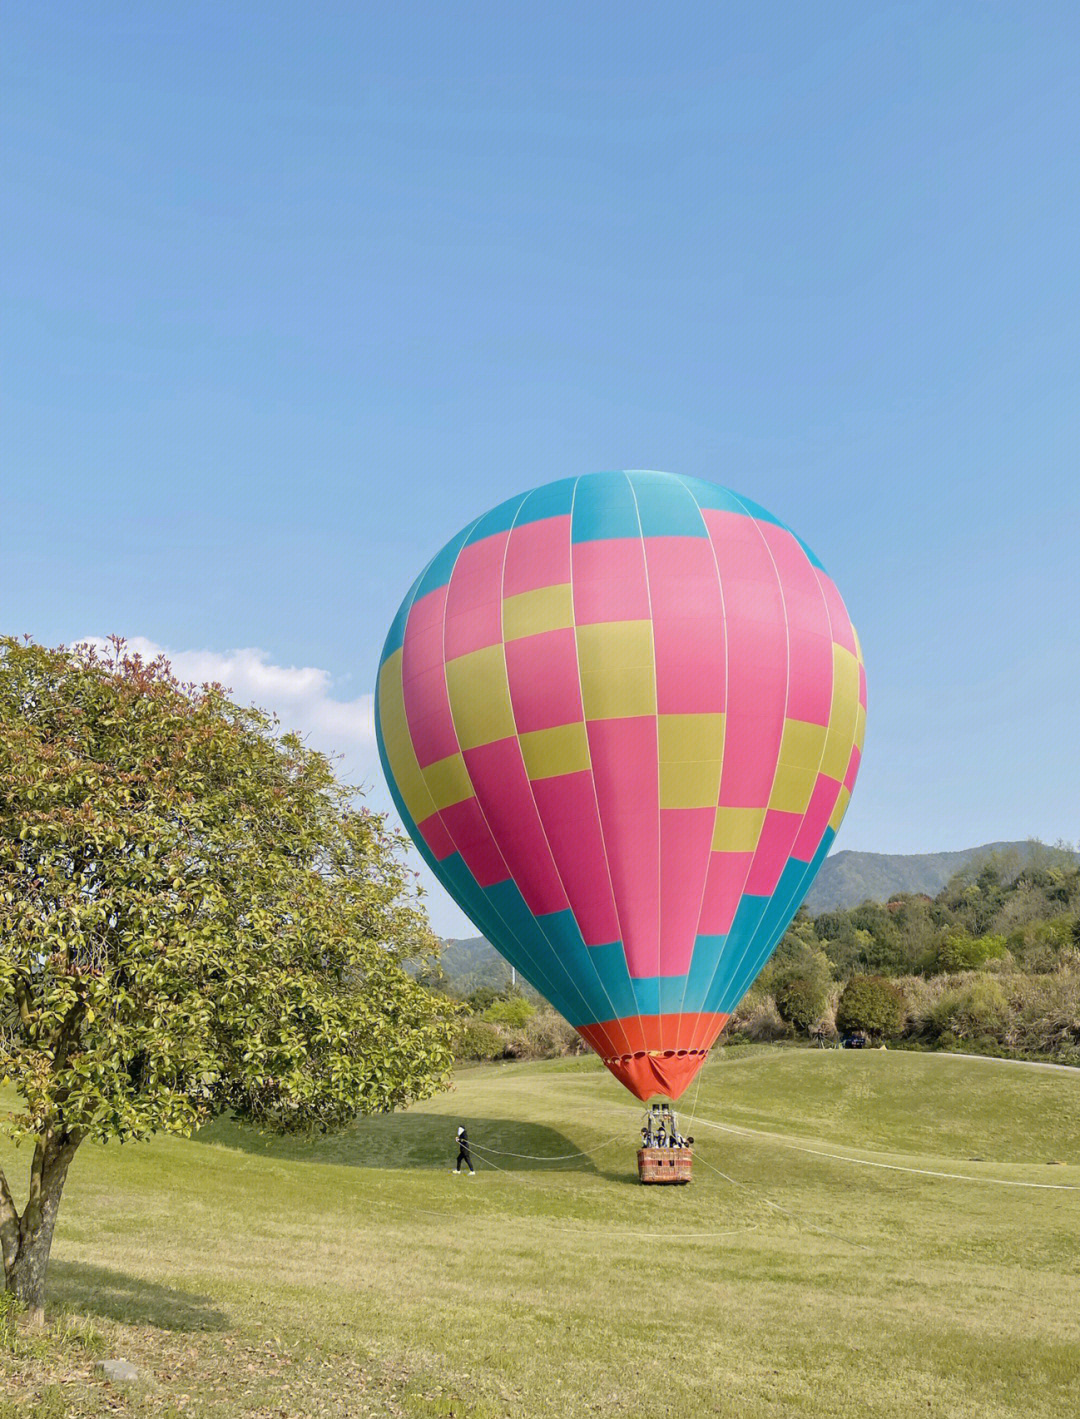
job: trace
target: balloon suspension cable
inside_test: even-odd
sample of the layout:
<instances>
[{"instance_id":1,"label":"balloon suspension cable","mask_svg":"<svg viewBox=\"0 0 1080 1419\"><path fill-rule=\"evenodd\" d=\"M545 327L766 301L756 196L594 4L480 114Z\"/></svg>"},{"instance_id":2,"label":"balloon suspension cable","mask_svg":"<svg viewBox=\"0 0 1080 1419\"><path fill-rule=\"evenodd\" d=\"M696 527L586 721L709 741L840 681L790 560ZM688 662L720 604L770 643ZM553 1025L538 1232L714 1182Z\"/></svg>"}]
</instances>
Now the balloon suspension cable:
<instances>
[{"instance_id":1,"label":"balloon suspension cable","mask_svg":"<svg viewBox=\"0 0 1080 1419\"><path fill-rule=\"evenodd\" d=\"M471 1143L471 1148L479 1150L485 1154L536 1161L550 1162L570 1160L589 1156L606 1148L625 1137L625 1131L621 1129L619 1133L590 1149L561 1155L528 1155L495 1148L479 1143Z\"/></svg>"}]
</instances>

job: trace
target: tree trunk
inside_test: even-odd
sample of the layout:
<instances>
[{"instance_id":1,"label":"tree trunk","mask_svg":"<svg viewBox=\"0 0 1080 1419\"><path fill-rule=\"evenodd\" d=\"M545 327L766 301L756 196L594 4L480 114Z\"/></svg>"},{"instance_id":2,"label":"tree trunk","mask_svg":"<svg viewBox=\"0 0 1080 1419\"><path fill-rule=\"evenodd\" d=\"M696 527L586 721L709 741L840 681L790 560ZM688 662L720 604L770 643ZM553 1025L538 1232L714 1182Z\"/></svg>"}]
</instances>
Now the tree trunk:
<instances>
[{"instance_id":1,"label":"tree trunk","mask_svg":"<svg viewBox=\"0 0 1080 1419\"><path fill-rule=\"evenodd\" d=\"M31 1169L30 1194L21 1218L14 1217L8 1209L2 1228L3 1256L6 1288L28 1307L30 1326L39 1328L44 1322L45 1280L60 1199L70 1164L81 1140L65 1134L58 1140L50 1131L36 1143ZM5 1201L11 1204L9 1193Z\"/></svg>"}]
</instances>

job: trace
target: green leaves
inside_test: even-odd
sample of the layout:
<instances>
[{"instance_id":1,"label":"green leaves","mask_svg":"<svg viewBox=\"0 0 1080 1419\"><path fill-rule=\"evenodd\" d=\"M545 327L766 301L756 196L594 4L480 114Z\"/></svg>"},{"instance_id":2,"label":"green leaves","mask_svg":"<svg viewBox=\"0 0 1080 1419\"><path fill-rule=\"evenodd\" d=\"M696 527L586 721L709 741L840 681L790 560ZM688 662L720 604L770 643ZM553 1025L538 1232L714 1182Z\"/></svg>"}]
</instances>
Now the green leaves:
<instances>
[{"instance_id":1,"label":"green leaves","mask_svg":"<svg viewBox=\"0 0 1080 1419\"><path fill-rule=\"evenodd\" d=\"M452 1063L452 1006L408 977L400 962L430 953L433 939L400 856L402 841L335 779L329 763L294 736L277 737L268 715L231 705L219 689L180 687L162 662L150 666L118 648L111 659L0 639L0 1069L17 1084L26 1106L14 1129L137 1139L159 1130L184 1133L224 1109L282 1130L337 1128L360 1112L394 1107L445 1086Z\"/></svg>"}]
</instances>

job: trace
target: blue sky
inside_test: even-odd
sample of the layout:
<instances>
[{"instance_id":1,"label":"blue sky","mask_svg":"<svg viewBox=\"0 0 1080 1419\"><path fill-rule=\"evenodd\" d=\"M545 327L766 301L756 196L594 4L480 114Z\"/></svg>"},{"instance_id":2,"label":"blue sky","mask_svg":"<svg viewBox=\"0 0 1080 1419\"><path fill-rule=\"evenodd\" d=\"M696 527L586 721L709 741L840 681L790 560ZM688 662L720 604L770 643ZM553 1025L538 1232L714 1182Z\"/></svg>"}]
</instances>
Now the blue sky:
<instances>
[{"instance_id":1,"label":"blue sky","mask_svg":"<svg viewBox=\"0 0 1080 1419\"><path fill-rule=\"evenodd\" d=\"M1068 4L408 4L57 4L8 0L2 90L7 202L2 230L4 427L0 578L4 628L52 642L116 632L171 650L184 670L214 672L338 753L384 807L367 702L386 628L415 573L459 526L502 498L555 477L620 466L668 469L742 490L789 522L826 562L860 630L868 667L869 711L864 769L837 847L900 852L957 848L1000 837L1080 837L1079 642L1080 178L1079 14ZM428 902L438 930L466 933L462 916L434 889Z\"/></svg>"}]
</instances>

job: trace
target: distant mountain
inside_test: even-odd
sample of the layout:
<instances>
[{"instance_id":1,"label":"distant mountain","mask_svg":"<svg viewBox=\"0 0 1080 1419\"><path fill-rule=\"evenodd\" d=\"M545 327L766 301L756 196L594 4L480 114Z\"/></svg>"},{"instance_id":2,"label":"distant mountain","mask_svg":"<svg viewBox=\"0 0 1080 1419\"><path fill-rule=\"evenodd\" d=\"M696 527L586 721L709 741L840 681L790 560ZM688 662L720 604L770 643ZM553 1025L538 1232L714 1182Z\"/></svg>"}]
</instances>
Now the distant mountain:
<instances>
[{"instance_id":1,"label":"distant mountain","mask_svg":"<svg viewBox=\"0 0 1080 1419\"><path fill-rule=\"evenodd\" d=\"M805 901L811 913L854 906L866 900L885 902L892 894L902 891L936 896L955 872L974 860L996 853L1015 853L1022 862L1043 846L1026 841L990 843L964 850L931 854L894 855L842 850L827 857ZM510 968L484 937L446 940L440 956L444 972L456 989L465 993L485 984L501 990L510 983Z\"/></svg>"},{"instance_id":2,"label":"distant mountain","mask_svg":"<svg viewBox=\"0 0 1080 1419\"><path fill-rule=\"evenodd\" d=\"M445 974L456 990L466 994L482 986L489 986L500 992L511 984L511 969L505 961L483 937L465 939L451 939L444 941L439 959Z\"/></svg>"},{"instance_id":3,"label":"distant mountain","mask_svg":"<svg viewBox=\"0 0 1080 1419\"><path fill-rule=\"evenodd\" d=\"M1030 841L990 843L964 850L930 854L894 855L852 851L839 851L827 857L804 902L812 914L836 908L849 908L867 900L884 902L896 892L924 893L932 897L938 894L952 875L973 860L986 857L993 853L1015 853L1023 862L1037 849Z\"/></svg>"}]
</instances>

